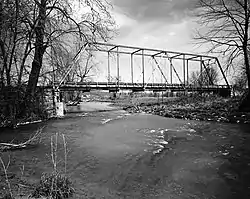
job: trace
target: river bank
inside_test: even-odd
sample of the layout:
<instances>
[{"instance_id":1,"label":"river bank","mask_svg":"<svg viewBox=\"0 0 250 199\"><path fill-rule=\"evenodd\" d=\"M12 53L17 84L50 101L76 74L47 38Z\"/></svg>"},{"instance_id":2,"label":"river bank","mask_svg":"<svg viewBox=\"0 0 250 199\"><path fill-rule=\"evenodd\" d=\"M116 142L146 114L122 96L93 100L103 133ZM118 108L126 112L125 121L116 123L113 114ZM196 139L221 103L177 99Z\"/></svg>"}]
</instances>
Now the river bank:
<instances>
[{"instance_id":1,"label":"river bank","mask_svg":"<svg viewBox=\"0 0 250 199\"><path fill-rule=\"evenodd\" d=\"M121 106L125 110L131 113L136 113L143 112L157 115L170 118L174 118L187 120L208 121L222 122L231 123L242 123L246 124L250 123L250 112L240 112L237 110L240 102L240 98L224 98L216 96L206 96L208 97L196 96L192 97L182 96L182 97L170 99L163 99L163 101L159 100L160 99L150 100L141 98L140 100L121 101L113 102L114 106Z\"/></svg>"}]
</instances>

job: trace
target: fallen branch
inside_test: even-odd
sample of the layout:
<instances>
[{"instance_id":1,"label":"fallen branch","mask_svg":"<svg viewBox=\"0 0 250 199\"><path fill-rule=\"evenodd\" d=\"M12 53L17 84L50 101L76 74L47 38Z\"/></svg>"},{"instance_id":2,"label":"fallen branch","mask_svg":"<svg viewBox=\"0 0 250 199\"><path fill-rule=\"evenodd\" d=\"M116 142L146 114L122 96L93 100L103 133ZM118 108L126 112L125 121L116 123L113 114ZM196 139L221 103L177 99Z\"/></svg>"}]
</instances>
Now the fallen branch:
<instances>
[{"instance_id":1,"label":"fallen branch","mask_svg":"<svg viewBox=\"0 0 250 199\"><path fill-rule=\"evenodd\" d=\"M23 149L29 146L34 145L38 143L40 139L39 139L43 128L39 128L41 129L38 129L34 135L32 136L25 142L17 144L11 143L0 143L0 151L12 150Z\"/></svg>"}]
</instances>

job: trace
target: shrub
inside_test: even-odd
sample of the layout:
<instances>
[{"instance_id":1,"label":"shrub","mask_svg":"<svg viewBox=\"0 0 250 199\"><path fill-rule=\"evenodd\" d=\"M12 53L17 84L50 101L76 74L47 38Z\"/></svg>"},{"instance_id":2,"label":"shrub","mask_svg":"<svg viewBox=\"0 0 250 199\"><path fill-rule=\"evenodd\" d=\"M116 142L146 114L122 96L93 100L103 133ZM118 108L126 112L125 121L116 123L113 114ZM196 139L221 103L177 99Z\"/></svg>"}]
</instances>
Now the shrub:
<instances>
[{"instance_id":1,"label":"shrub","mask_svg":"<svg viewBox=\"0 0 250 199\"><path fill-rule=\"evenodd\" d=\"M67 176L61 174L57 172L52 172L54 173L48 174L44 173L41 177L39 185L36 187L32 195L33 197L38 198L43 196L44 197L48 197L54 199L61 199L68 198L72 196L74 192L74 190L72 186L72 183Z\"/></svg>"}]
</instances>

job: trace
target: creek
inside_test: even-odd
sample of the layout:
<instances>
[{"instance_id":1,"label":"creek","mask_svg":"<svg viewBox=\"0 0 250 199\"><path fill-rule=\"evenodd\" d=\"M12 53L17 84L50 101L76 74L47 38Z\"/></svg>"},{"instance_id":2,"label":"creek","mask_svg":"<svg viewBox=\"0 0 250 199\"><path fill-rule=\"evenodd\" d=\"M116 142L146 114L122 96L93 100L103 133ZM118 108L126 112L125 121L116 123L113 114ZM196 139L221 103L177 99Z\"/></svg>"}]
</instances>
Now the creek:
<instances>
[{"instance_id":1,"label":"creek","mask_svg":"<svg viewBox=\"0 0 250 199\"><path fill-rule=\"evenodd\" d=\"M42 172L52 172L50 137L57 133L65 135L67 143L67 174L73 182L76 192L74 198L116 198L137 199L141 198L150 199L154 198L161 199L171 198L176 199L210 199L250 198L250 124L231 124L172 119L144 113L130 114L122 110L111 108L107 103L87 102L75 107L69 108L71 112L61 119L50 120L45 122L20 126L14 130L7 129L0 132L0 142L24 140L40 127L44 127L41 141L36 147L20 150L4 152L1 155L5 161L10 157L9 173L13 175L12 180L14 184L22 180L29 184L38 183ZM59 135L58 142L58 168L64 168L64 150L62 140ZM5 185L1 182L0 189L3 189ZM24 168L22 176L19 168ZM2 174L2 167L0 173Z\"/></svg>"}]
</instances>

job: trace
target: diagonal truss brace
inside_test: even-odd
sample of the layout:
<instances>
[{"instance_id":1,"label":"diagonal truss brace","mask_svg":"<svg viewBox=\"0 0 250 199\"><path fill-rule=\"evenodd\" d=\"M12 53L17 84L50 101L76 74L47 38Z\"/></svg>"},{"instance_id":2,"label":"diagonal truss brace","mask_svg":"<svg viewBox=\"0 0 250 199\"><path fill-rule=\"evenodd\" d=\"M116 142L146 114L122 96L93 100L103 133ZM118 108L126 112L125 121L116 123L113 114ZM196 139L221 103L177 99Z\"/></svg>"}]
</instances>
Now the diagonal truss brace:
<instances>
[{"instance_id":1,"label":"diagonal truss brace","mask_svg":"<svg viewBox=\"0 0 250 199\"><path fill-rule=\"evenodd\" d=\"M207 75L211 84L211 85L215 85L214 84L212 80L210 75L212 74L209 74L209 72L206 65L205 64L203 60L202 62L201 62L205 69Z\"/></svg>"},{"instance_id":2,"label":"diagonal truss brace","mask_svg":"<svg viewBox=\"0 0 250 199\"><path fill-rule=\"evenodd\" d=\"M56 90L59 90L59 88L62 84L66 78L72 70L74 68L75 64L72 63L66 70L66 73L65 74L59 82L58 87L57 85ZM86 44L85 44L81 47L77 53L73 58L72 61L77 61L80 57L80 53L84 50L85 50L88 44L87 42Z\"/></svg>"},{"instance_id":3,"label":"diagonal truss brace","mask_svg":"<svg viewBox=\"0 0 250 199\"><path fill-rule=\"evenodd\" d=\"M157 66L165 80L166 83L168 84L168 83L167 79L162 70L159 64L153 55L152 58L155 62Z\"/></svg>"},{"instance_id":4,"label":"diagonal truss brace","mask_svg":"<svg viewBox=\"0 0 250 199\"><path fill-rule=\"evenodd\" d=\"M166 54L168 61L169 59L170 65L173 69L180 83L182 84L182 82L174 66L171 58L169 57L167 52L164 54Z\"/></svg>"}]
</instances>

